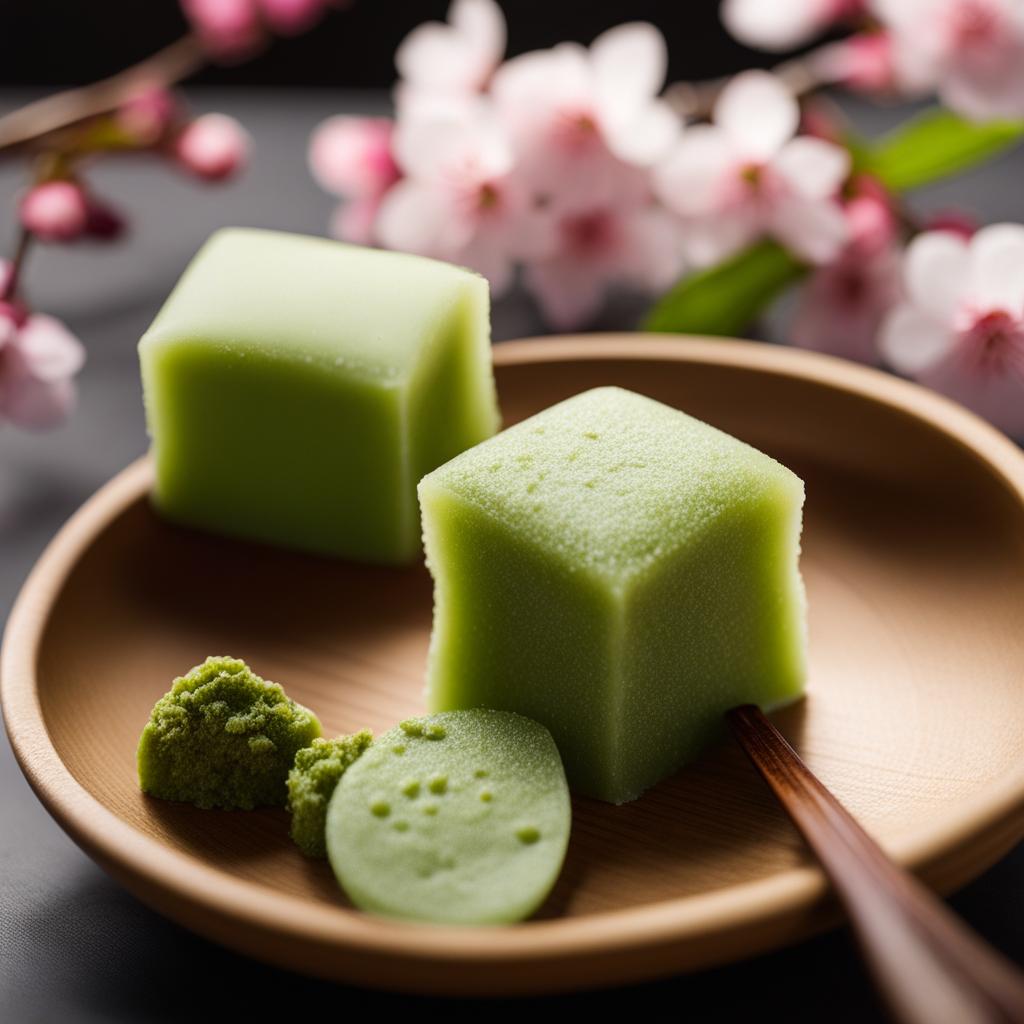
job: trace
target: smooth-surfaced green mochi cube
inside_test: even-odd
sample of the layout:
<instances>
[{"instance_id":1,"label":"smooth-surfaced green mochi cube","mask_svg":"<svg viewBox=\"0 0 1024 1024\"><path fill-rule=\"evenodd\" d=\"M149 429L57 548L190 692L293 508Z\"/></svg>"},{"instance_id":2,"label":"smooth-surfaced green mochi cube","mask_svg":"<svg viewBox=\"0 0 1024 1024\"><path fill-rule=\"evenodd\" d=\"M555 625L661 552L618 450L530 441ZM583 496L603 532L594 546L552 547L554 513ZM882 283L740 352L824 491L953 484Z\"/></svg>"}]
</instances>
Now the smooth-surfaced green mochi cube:
<instances>
[{"instance_id":1,"label":"smooth-surfaced green mochi cube","mask_svg":"<svg viewBox=\"0 0 1024 1024\"><path fill-rule=\"evenodd\" d=\"M802 693L805 671L804 595L798 566L804 484L791 471L747 444L659 402L614 387L583 392L513 427L433 471L419 485L428 563L435 579L435 615L428 670L428 706L434 711L481 706L516 711L546 725L557 743L574 790L617 803L629 800L694 757L722 731L723 712L748 701L769 709L794 700Z\"/></svg>"},{"instance_id":2,"label":"smooth-surfaced green mochi cube","mask_svg":"<svg viewBox=\"0 0 1024 1024\"><path fill-rule=\"evenodd\" d=\"M421 550L415 486L424 473L494 433L498 423L489 347L489 301L486 281L477 274L437 261L272 231L231 229L217 232L194 259L140 343L143 384L156 470L155 503L169 519L226 534L360 560L397 563L413 560Z\"/></svg>"}]
</instances>

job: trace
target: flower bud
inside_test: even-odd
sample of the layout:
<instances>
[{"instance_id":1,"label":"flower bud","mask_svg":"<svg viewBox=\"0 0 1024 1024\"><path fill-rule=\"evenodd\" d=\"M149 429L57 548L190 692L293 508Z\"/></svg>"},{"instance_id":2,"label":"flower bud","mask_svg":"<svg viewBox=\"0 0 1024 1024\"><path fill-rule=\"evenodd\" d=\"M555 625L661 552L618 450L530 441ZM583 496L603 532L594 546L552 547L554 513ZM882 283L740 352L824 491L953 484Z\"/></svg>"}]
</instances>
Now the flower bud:
<instances>
[{"instance_id":1,"label":"flower bud","mask_svg":"<svg viewBox=\"0 0 1024 1024\"><path fill-rule=\"evenodd\" d=\"M138 94L127 101L116 112L116 121L119 129L132 144L141 147L154 145L162 140L166 136L179 113L179 105L172 91L164 88L153 87Z\"/></svg>"},{"instance_id":2,"label":"flower bud","mask_svg":"<svg viewBox=\"0 0 1024 1024\"><path fill-rule=\"evenodd\" d=\"M201 116L184 127L175 140L173 146L173 154L181 166L200 178L210 181L223 180L237 173L245 164L249 148L249 135L235 119L219 113L211 113Z\"/></svg>"},{"instance_id":3,"label":"flower bud","mask_svg":"<svg viewBox=\"0 0 1024 1024\"><path fill-rule=\"evenodd\" d=\"M977 220L965 211L954 209L948 209L933 214L927 218L923 229L929 231L945 231L969 240L977 231L979 227Z\"/></svg>"},{"instance_id":4,"label":"flower bud","mask_svg":"<svg viewBox=\"0 0 1024 1024\"><path fill-rule=\"evenodd\" d=\"M43 241L66 242L78 238L86 229L88 218L88 203L81 187L75 182L64 180L55 180L33 186L20 202L20 218L24 228Z\"/></svg>"}]
</instances>

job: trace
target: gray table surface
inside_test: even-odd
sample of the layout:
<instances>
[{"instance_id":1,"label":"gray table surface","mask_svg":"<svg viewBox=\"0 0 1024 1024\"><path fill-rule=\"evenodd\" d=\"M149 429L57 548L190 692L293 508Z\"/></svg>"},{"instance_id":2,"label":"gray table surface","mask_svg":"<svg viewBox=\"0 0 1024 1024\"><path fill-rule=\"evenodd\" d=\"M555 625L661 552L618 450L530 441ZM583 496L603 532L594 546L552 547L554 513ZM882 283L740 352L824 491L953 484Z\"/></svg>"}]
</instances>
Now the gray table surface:
<instances>
[{"instance_id":1,"label":"gray table surface","mask_svg":"<svg viewBox=\"0 0 1024 1024\"><path fill-rule=\"evenodd\" d=\"M189 258L213 228L234 223L323 234L332 202L313 185L305 166L305 147L311 129L331 112L383 110L383 96L246 91L193 93L195 109L221 109L239 116L254 136L254 161L243 181L222 188L199 187L161 166L139 160L98 168L92 179L98 191L118 200L132 214L133 234L127 242L106 248L53 248L33 253L27 276L34 305L65 319L88 346L89 360L80 380L80 407L71 422L53 434L31 435L0 427L0 611L5 617L27 572L57 528L89 494L146 448L134 345ZM485 1008L478 1003L415 999L334 986L256 964L196 937L152 912L116 885L64 835L31 794L4 738L0 739L0 1022L25 1022L178 1021L224 1014L234 1020L262 1010L300 1014L308 1007L383 1010L476 1014ZM743 1020L755 1010L776 1009L791 1021L867 1021L881 1016L848 934L842 930L739 965L638 987L535 1001L493 1001L485 1009L503 1016L595 1010L640 1013L666 1020L687 1015L723 1021ZM955 909L995 944L1024 963L1024 849L1023 845L951 900ZM984 220L1024 220L1024 152L1017 152L961 179L928 189L918 201L931 209L964 202ZM543 328L528 302L516 297L497 304L494 322L496 340L540 333ZM20 167L0 167L0 206L3 234L11 233L11 201L21 184ZM894 122L898 113L852 104L850 113L871 134ZM627 300L605 314L600 327L627 327L636 308ZM0 110L9 109L24 97L0 93Z\"/></svg>"}]
</instances>

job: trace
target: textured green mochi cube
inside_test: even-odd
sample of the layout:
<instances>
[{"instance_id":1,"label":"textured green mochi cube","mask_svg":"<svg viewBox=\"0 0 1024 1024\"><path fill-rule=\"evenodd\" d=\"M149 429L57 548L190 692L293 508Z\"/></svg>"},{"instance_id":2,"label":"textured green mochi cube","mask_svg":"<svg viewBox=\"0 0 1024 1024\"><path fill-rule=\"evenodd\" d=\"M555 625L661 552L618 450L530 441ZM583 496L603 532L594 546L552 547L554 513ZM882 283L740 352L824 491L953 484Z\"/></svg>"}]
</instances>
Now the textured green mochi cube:
<instances>
[{"instance_id":1,"label":"textured green mochi cube","mask_svg":"<svg viewBox=\"0 0 1024 1024\"><path fill-rule=\"evenodd\" d=\"M170 691L157 701L139 739L137 762L140 786L145 793L166 799L190 802L202 808L249 809L261 806L284 806L287 794L286 782L297 752L321 734L320 722L312 712L288 698L281 687L254 674L243 661L227 657L211 657L174 681Z\"/></svg>"},{"instance_id":2,"label":"textured green mochi cube","mask_svg":"<svg viewBox=\"0 0 1024 1024\"><path fill-rule=\"evenodd\" d=\"M545 724L556 741L574 790L617 803L629 800L691 759L721 733L723 712L746 701L771 709L799 697L805 676L804 594L798 570L803 484L791 471L743 442L663 404L618 388L600 388L569 398L468 451L426 476L419 486L428 563L435 579L435 615L428 670L428 705L434 711L481 706L513 710Z\"/></svg>"},{"instance_id":3,"label":"textured green mochi cube","mask_svg":"<svg viewBox=\"0 0 1024 1024\"><path fill-rule=\"evenodd\" d=\"M498 424L489 348L489 302L486 281L474 273L432 260L271 231L231 229L215 233L195 258L139 344L148 423L156 467L155 504L169 519L226 534L361 560L394 563L415 559L421 548L414 486L424 473L494 433Z\"/></svg>"}]
</instances>

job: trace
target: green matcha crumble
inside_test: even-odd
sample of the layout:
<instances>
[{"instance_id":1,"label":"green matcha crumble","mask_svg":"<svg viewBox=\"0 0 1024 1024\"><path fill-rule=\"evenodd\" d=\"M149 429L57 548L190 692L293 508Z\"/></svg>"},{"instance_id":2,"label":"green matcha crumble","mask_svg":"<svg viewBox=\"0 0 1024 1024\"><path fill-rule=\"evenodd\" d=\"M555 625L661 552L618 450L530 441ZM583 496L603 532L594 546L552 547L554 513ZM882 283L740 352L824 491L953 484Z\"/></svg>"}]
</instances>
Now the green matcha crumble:
<instances>
[{"instance_id":1,"label":"green matcha crumble","mask_svg":"<svg viewBox=\"0 0 1024 1024\"><path fill-rule=\"evenodd\" d=\"M307 746L322 732L319 721L309 710L289 699L279 685L261 679L242 661L227 657L211 657L184 676L174 680L170 691L157 702L141 735L137 755L141 791L165 799L189 802L201 808L250 809L260 806L282 806L287 802L287 776L298 751Z\"/></svg>"},{"instance_id":2,"label":"green matcha crumble","mask_svg":"<svg viewBox=\"0 0 1024 1024\"><path fill-rule=\"evenodd\" d=\"M311 745L298 751L287 781L288 795L288 808L292 814L291 837L307 856L314 858L326 858L325 827L328 804L338 782L346 770L359 758L372 742L372 733L366 729L355 734L331 739L314 739Z\"/></svg>"}]
</instances>

